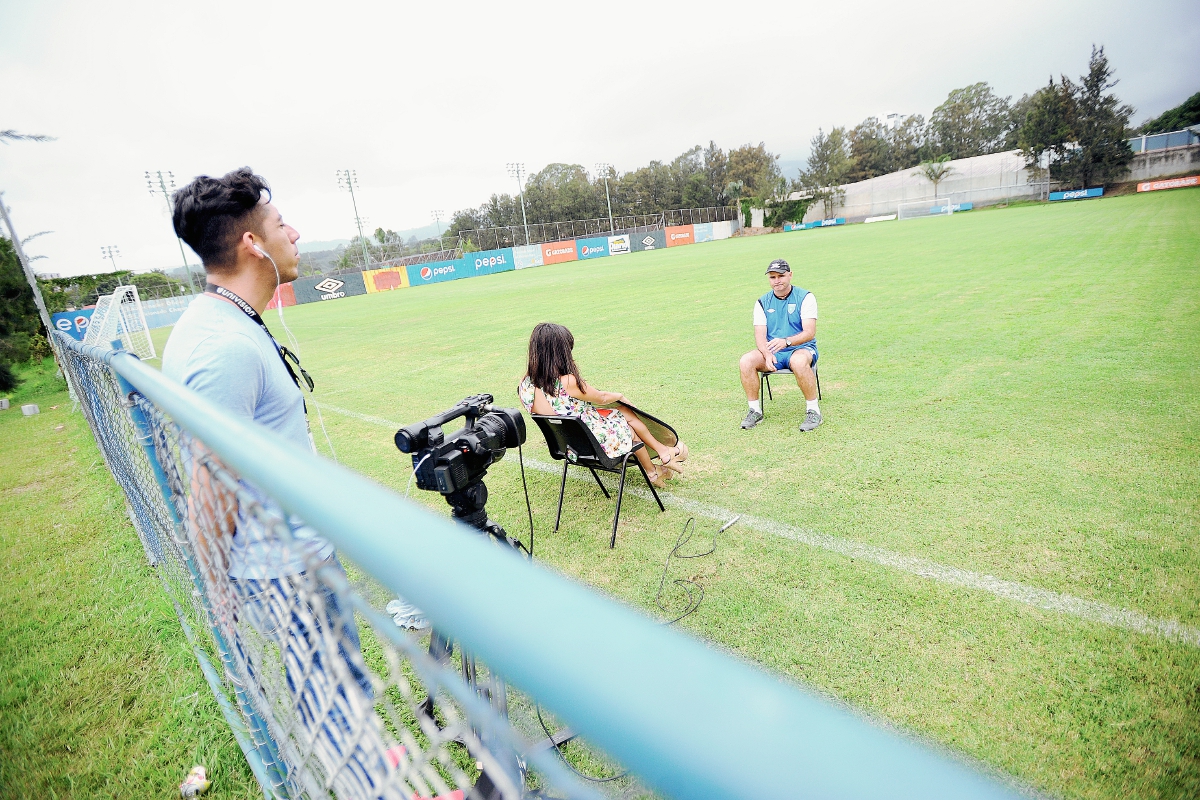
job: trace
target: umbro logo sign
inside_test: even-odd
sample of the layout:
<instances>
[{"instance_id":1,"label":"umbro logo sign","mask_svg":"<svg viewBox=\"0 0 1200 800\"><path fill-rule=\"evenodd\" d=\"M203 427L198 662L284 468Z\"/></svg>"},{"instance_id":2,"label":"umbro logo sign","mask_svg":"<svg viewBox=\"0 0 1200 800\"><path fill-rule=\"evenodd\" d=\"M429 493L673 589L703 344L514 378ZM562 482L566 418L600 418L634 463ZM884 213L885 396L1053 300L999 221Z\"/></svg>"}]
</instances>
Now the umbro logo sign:
<instances>
[{"instance_id":1,"label":"umbro logo sign","mask_svg":"<svg viewBox=\"0 0 1200 800\"><path fill-rule=\"evenodd\" d=\"M653 236L648 235L641 240L644 245L648 247L652 247L656 241Z\"/></svg>"},{"instance_id":2,"label":"umbro logo sign","mask_svg":"<svg viewBox=\"0 0 1200 800\"><path fill-rule=\"evenodd\" d=\"M330 293L335 292L341 288L344 284L344 282L333 278L328 278L316 284L314 288L320 292L325 293Z\"/></svg>"}]
</instances>

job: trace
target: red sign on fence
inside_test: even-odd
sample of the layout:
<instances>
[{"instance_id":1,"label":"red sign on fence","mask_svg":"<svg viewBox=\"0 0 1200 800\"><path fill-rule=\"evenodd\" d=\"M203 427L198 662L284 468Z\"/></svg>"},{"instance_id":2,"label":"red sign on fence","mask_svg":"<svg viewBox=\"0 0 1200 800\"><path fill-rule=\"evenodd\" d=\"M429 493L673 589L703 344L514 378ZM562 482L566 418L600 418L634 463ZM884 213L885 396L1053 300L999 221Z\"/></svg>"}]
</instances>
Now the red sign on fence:
<instances>
[{"instance_id":1,"label":"red sign on fence","mask_svg":"<svg viewBox=\"0 0 1200 800\"><path fill-rule=\"evenodd\" d=\"M682 226L669 226L665 228L665 233L666 243L668 247L690 244L694 243L694 225L684 225Z\"/></svg>"},{"instance_id":2,"label":"red sign on fence","mask_svg":"<svg viewBox=\"0 0 1200 800\"><path fill-rule=\"evenodd\" d=\"M566 240L557 242L545 243L541 245L543 260L543 264L548 265L558 263L578 260L575 240Z\"/></svg>"},{"instance_id":3,"label":"red sign on fence","mask_svg":"<svg viewBox=\"0 0 1200 800\"><path fill-rule=\"evenodd\" d=\"M1200 185L1200 176L1189 176L1185 177L1156 181L1140 182L1137 186L1137 192L1153 191L1187 187Z\"/></svg>"}]
</instances>

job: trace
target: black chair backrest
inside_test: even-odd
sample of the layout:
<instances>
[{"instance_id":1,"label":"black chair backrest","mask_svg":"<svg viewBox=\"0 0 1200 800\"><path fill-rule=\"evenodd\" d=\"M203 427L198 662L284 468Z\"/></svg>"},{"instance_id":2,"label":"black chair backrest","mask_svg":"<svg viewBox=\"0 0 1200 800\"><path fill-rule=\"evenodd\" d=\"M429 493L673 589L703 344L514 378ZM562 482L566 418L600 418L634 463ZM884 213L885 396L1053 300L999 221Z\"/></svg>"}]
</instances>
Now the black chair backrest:
<instances>
[{"instance_id":1,"label":"black chair backrest","mask_svg":"<svg viewBox=\"0 0 1200 800\"><path fill-rule=\"evenodd\" d=\"M578 416L566 416L531 414L545 438L552 457L557 460L567 459L571 463L607 469L611 469L614 463L606 454L594 435Z\"/></svg>"}]
</instances>

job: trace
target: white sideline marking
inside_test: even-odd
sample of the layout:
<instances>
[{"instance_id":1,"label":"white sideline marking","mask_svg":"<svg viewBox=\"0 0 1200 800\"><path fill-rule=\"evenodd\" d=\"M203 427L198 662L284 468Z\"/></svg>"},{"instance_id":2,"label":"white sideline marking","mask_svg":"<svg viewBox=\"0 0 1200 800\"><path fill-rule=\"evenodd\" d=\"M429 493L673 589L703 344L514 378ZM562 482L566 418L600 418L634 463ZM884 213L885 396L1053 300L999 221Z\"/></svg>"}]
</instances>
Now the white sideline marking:
<instances>
[{"instance_id":1,"label":"white sideline marking","mask_svg":"<svg viewBox=\"0 0 1200 800\"><path fill-rule=\"evenodd\" d=\"M1171 620L1151 617L1136 611L941 564L923 558L909 556L882 548L816 532L744 513L739 523L764 533L905 572L942 583L986 592L1004 599L1102 624L1200 647L1200 628ZM665 504L700 516L724 522L737 513L715 505L680 497L665 491L658 491L659 496ZM388 420L322 404L322 408L376 425L397 429L403 425ZM556 475L561 475L561 467L527 457L524 462L532 469ZM626 492L651 501L652 497L648 490L627 485ZM577 480L588 480L577 470L572 476Z\"/></svg>"}]
</instances>

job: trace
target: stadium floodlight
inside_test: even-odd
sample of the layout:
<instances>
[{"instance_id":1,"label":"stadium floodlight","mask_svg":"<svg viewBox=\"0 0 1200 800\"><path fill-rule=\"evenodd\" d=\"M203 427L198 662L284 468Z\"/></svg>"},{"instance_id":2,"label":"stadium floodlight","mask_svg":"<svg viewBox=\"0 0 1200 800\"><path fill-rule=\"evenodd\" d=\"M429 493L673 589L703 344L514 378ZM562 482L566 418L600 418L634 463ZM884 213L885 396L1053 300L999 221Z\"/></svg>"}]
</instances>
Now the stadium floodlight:
<instances>
[{"instance_id":1,"label":"stadium floodlight","mask_svg":"<svg viewBox=\"0 0 1200 800\"><path fill-rule=\"evenodd\" d=\"M150 195L161 194L166 203L169 214L173 214L173 208L170 197L176 187L172 172L157 170L153 174L149 171L144 171ZM184 269L188 279L189 286L195 294L196 286L187 259L182 240L177 236L177 240L183 261ZM154 185L157 178L157 187Z\"/></svg>"},{"instance_id":2,"label":"stadium floodlight","mask_svg":"<svg viewBox=\"0 0 1200 800\"><path fill-rule=\"evenodd\" d=\"M519 193L526 244L528 246L530 242L525 206L523 198L523 186L522 182L523 178L526 174L524 164L519 162L511 162L507 164L508 173L518 181Z\"/></svg>"},{"instance_id":3,"label":"stadium floodlight","mask_svg":"<svg viewBox=\"0 0 1200 800\"><path fill-rule=\"evenodd\" d=\"M595 166L598 173L602 175L604 180L606 193L606 198L610 223L610 233L614 233L613 226L613 216L612 212L608 181L610 172L615 172L613 165L605 162L598 162Z\"/></svg>"},{"instance_id":4,"label":"stadium floodlight","mask_svg":"<svg viewBox=\"0 0 1200 800\"><path fill-rule=\"evenodd\" d=\"M439 252L444 248L442 241L442 232L440 226L440 220L445 216L445 211L440 209L432 210L431 214L434 219L437 226L439 242Z\"/></svg>"},{"instance_id":5,"label":"stadium floodlight","mask_svg":"<svg viewBox=\"0 0 1200 800\"><path fill-rule=\"evenodd\" d=\"M350 192L355 215L355 220L358 230L364 258L364 271L369 265L369 258L366 241L362 226L363 220L358 211L354 189L358 185L356 171L351 169L336 170L339 187Z\"/></svg>"},{"instance_id":6,"label":"stadium floodlight","mask_svg":"<svg viewBox=\"0 0 1200 800\"><path fill-rule=\"evenodd\" d=\"M112 263L115 271L119 271L115 258L120 255L119 248L115 245L101 246L101 258L103 259L108 258Z\"/></svg>"}]
</instances>

